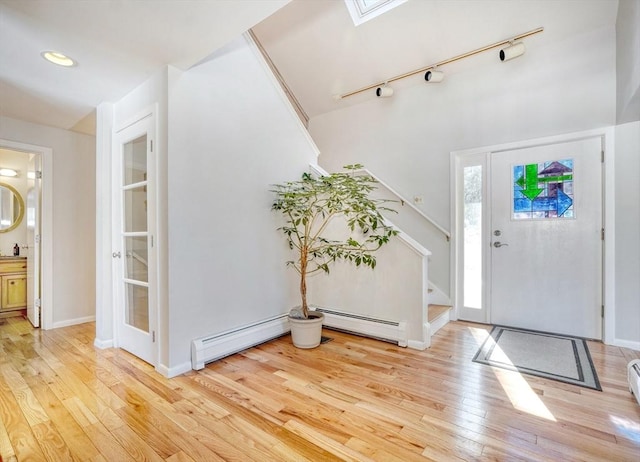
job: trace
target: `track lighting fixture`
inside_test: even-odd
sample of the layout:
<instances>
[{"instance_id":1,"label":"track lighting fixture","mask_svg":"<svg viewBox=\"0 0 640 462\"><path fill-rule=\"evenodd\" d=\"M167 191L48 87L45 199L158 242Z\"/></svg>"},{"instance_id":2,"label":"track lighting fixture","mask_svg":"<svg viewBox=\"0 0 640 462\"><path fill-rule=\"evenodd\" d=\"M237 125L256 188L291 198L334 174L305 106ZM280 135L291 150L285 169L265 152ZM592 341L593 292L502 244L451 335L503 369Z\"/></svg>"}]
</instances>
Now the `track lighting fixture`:
<instances>
[{"instance_id":1,"label":"track lighting fixture","mask_svg":"<svg viewBox=\"0 0 640 462\"><path fill-rule=\"evenodd\" d=\"M433 83L438 83L442 81L444 77L444 73L441 71L435 69L437 68L432 68L434 69L431 69L426 72L424 77L426 82Z\"/></svg>"},{"instance_id":2,"label":"track lighting fixture","mask_svg":"<svg viewBox=\"0 0 640 462\"><path fill-rule=\"evenodd\" d=\"M525 51L525 45L521 42L516 43L512 43L507 47L500 50L499 55L501 61L507 61L513 59L522 55Z\"/></svg>"},{"instance_id":3,"label":"track lighting fixture","mask_svg":"<svg viewBox=\"0 0 640 462\"><path fill-rule=\"evenodd\" d=\"M545 31L543 27L542 27L514 36L508 39L493 43L429 65L412 71L389 78L382 82L372 84L355 90L350 92L333 96L337 100L343 99L375 88L377 97L390 97L393 93L393 89L388 84L405 78L424 73L425 82L433 83L437 83L442 81L444 77L444 72L437 70L438 67L464 59L474 56L481 53L501 47L500 52L500 60L507 61L522 55L525 50L524 44L517 41Z\"/></svg>"},{"instance_id":4,"label":"track lighting fixture","mask_svg":"<svg viewBox=\"0 0 640 462\"><path fill-rule=\"evenodd\" d=\"M393 88L392 88L385 83L385 84L381 86L376 89L376 96L379 97L389 97L393 95Z\"/></svg>"}]
</instances>

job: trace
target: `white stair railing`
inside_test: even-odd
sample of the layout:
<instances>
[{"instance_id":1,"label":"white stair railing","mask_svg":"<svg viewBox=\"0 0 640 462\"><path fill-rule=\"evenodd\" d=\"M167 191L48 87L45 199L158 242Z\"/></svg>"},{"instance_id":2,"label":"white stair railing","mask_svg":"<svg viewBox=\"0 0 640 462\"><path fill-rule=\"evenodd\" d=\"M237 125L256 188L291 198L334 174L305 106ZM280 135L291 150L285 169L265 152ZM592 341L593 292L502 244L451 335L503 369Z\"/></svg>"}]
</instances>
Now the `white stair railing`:
<instances>
[{"instance_id":1,"label":"white stair railing","mask_svg":"<svg viewBox=\"0 0 640 462\"><path fill-rule=\"evenodd\" d=\"M365 174L373 178L382 186L398 198L398 200L403 207L406 206L410 208L422 217L435 228L443 234L447 241L450 241L451 234L435 220L429 216L417 207L410 201L406 200L402 195L366 168L355 170L354 173Z\"/></svg>"},{"instance_id":2,"label":"white stair railing","mask_svg":"<svg viewBox=\"0 0 640 462\"><path fill-rule=\"evenodd\" d=\"M417 207L367 168L354 171L358 174L372 176L378 183L379 187L374 194L380 198L393 200L401 205L397 208L398 214L386 214L386 218L390 219L409 236L416 243L430 251L429 262L429 284L437 290L438 294L443 294L439 302L444 303L444 299L449 297L450 277L450 233L435 220ZM322 175L327 174L320 166L310 165L311 174Z\"/></svg>"}]
</instances>

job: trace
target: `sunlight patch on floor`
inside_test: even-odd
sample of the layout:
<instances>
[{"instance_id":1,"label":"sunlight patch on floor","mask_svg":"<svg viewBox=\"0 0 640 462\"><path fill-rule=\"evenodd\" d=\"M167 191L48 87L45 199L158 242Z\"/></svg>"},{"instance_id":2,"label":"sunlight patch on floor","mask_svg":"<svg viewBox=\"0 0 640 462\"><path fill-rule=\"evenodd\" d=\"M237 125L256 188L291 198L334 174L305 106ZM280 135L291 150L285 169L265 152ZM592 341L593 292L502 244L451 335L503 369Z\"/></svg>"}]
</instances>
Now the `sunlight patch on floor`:
<instances>
[{"instance_id":1,"label":"sunlight patch on floor","mask_svg":"<svg viewBox=\"0 0 640 462\"><path fill-rule=\"evenodd\" d=\"M511 402L515 409L549 420L556 422L556 419L543 402L519 372L504 370L499 368L491 367L498 380ZM494 343L494 351L499 357L502 362L513 365L513 364L499 346L495 345L494 341L486 330L482 329L469 327L470 331L480 348L485 341Z\"/></svg>"},{"instance_id":2,"label":"sunlight patch on floor","mask_svg":"<svg viewBox=\"0 0 640 462\"><path fill-rule=\"evenodd\" d=\"M612 423L615 425L619 432L629 439L637 443L640 443L640 423L627 418L623 418L611 415L609 417Z\"/></svg>"}]
</instances>

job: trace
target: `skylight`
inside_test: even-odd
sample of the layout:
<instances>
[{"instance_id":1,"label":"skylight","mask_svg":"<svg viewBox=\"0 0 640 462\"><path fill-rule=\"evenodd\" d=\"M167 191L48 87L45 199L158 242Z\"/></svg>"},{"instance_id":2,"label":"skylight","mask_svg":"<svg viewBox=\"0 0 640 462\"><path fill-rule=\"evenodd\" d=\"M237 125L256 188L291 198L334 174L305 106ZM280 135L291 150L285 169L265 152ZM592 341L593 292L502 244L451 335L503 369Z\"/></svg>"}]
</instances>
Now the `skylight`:
<instances>
[{"instance_id":1,"label":"skylight","mask_svg":"<svg viewBox=\"0 0 640 462\"><path fill-rule=\"evenodd\" d=\"M345 3L355 25L359 25L382 14L387 12L399 5L407 1L408 0L345 0Z\"/></svg>"}]
</instances>

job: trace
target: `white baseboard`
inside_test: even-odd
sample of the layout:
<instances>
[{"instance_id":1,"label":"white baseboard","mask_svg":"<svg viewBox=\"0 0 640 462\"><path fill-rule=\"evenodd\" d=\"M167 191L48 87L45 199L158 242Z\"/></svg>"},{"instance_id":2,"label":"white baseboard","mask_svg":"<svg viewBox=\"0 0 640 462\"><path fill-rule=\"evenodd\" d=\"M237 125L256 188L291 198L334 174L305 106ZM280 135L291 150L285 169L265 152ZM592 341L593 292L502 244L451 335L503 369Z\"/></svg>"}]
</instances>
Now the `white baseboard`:
<instances>
[{"instance_id":1,"label":"white baseboard","mask_svg":"<svg viewBox=\"0 0 640 462\"><path fill-rule=\"evenodd\" d=\"M94 341L94 346L100 349L105 349L112 348L114 345L114 341L113 339L103 340L96 338Z\"/></svg>"},{"instance_id":2,"label":"white baseboard","mask_svg":"<svg viewBox=\"0 0 640 462\"><path fill-rule=\"evenodd\" d=\"M227 331L192 340L191 349L191 369L198 370L204 368L205 364L284 335L290 331L288 313ZM173 372L168 369L167 373Z\"/></svg>"},{"instance_id":3,"label":"white baseboard","mask_svg":"<svg viewBox=\"0 0 640 462\"><path fill-rule=\"evenodd\" d=\"M52 326L53 329L75 325L81 324L89 322L94 322L96 318L94 314L93 316L90 316L72 319L62 321L54 322Z\"/></svg>"},{"instance_id":4,"label":"white baseboard","mask_svg":"<svg viewBox=\"0 0 640 462\"><path fill-rule=\"evenodd\" d=\"M408 348L414 349L422 351L427 349L430 345L426 342L422 342L411 340L409 340L407 344Z\"/></svg>"},{"instance_id":5,"label":"white baseboard","mask_svg":"<svg viewBox=\"0 0 640 462\"><path fill-rule=\"evenodd\" d=\"M186 362L170 368L166 366L161 364L156 367L156 371L160 374L167 378L172 378L188 372L192 370L192 366L191 362Z\"/></svg>"},{"instance_id":6,"label":"white baseboard","mask_svg":"<svg viewBox=\"0 0 640 462\"><path fill-rule=\"evenodd\" d=\"M614 339L613 345L616 346L624 348L632 349L633 350L640 351L640 342L626 340L618 339Z\"/></svg>"}]
</instances>

